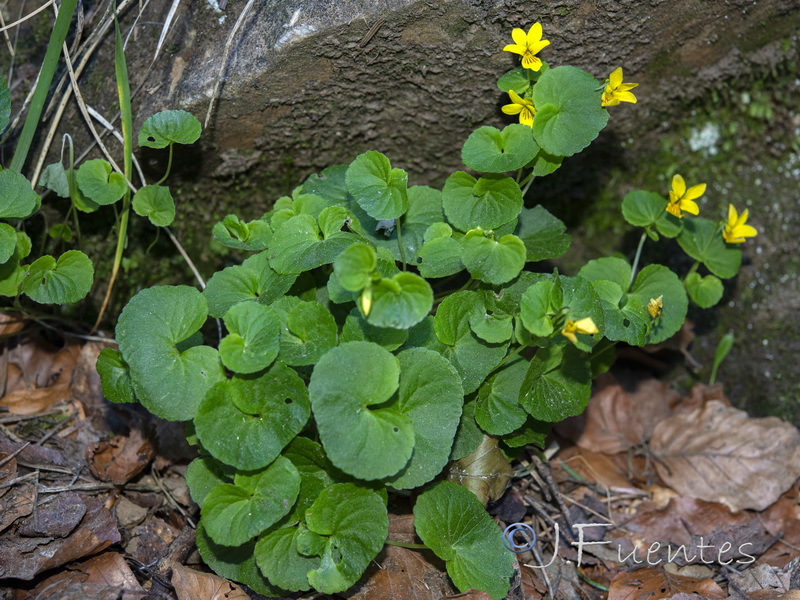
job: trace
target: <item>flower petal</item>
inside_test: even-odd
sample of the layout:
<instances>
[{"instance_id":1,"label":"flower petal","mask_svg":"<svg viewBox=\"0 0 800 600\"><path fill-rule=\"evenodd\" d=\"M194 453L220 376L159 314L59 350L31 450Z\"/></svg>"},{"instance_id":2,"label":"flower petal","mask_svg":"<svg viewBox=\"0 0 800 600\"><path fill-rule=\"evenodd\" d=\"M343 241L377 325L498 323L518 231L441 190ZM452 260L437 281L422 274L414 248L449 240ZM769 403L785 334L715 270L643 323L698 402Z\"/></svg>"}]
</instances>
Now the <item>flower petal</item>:
<instances>
[{"instance_id":1,"label":"flower petal","mask_svg":"<svg viewBox=\"0 0 800 600\"><path fill-rule=\"evenodd\" d=\"M672 190L678 198L682 197L686 191L686 186L685 181L681 175L675 174L672 180Z\"/></svg>"},{"instance_id":2,"label":"flower petal","mask_svg":"<svg viewBox=\"0 0 800 600\"><path fill-rule=\"evenodd\" d=\"M692 200L686 198L682 198L680 202L680 209L690 214L697 215L699 214L699 208L697 204Z\"/></svg>"},{"instance_id":3,"label":"flower petal","mask_svg":"<svg viewBox=\"0 0 800 600\"><path fill-rule=\"evenodd\" d=\"M704 183L690 187L683 195L684 200L693 200L700 197L705 193L707 186L708 185Z\"/></svg>"},{"instance_id":4,"label":"flower petal","mask_svg":"<svg viewBox=\"0 0 800 600\"><path fill-rule=\"evenodd\" d=\"M540 41L543 33L541 23L537 22L530 27L526 37L527 44L529 47Z\"/></svg>"},{"instance_id":5,"label":"flower petal","mask_svg":"<svg viewBox=\"0 0 800 600\"><path fill-rule=\"evenodd\" d=\"M528 108L526 108L521 111L520 116L519 122L524 125L532 127L534 119L534 113Z\"/></svg>"},{"instance_id":6,"label":"flower petal","mask_svg":"<svg viewBox=\"0 0 800 600\"><path fill-rule=\"evenodd\" d=\"M577 336L572 332L565 329L560 333L570 341L574 344L577 343Z\"/></svg>"},{"instance_id":7,"label":"flower petal","mask_svg":"<svg viewBox=\"0 0 800 600\"><path fill-rule=\"evenodd\" d=\"M523 55L525 54L527 50L524 46L514 44L510 44L503 47L503 51L511 52L516 54Z\"/></svg>"},{"instance_id":8,"label":"flower petal","mask_svg":"<svg viewBox=\"0 0 800 600\"><path fill-rule=\"evenodd\" d=\"M535 71L539 71L542 66L542 61L537 57L528 52L523 56L522 63L523 68L529 69Z\"/></svg>"},{"instance_id":9,"label":"flower petal","mask_svg":"<svg viewBox=\"0 0 800 600\"><path fill-rule=\"evenodd\" d=\"M502 112L508 115L514 115L518 114L523 110L523 106L516 104L508 104L501 107Z\"/></svg>"},{"instance_id":10,"label":"flower petal","mask_svg":"<svg viewBox=\"0 0 800 600\"><path fill-rule=\"evenodd\" d=\"M739 227L745 224L749 216L749 209L745 209L738 217L735 222L735 227Z\"/></svg>"},{"instance_id":11,"label":"flower petal","mask_svg":"<svg viewBox=\"0 0 800 600\"><path fill-rule=\"evenodd\" d=\"M529 43L528 49L532 54L536 54L542 50L546 46L550 45L550 40L542 40L532 44Z\"/></svg>"},{"instance_id":12,"label":"flower petal","mask_svg":"<svg viewBox=\"0 0 800 600\"><path fill-rule=\"evenodd\" d=\"M628 91L632 89L633 89L639 85L638 83L623 83L623 84L619 86L619 91L622 92Z\"/></svg>"},{"instance_id":13,"label":"flower petal","mask_svg":"<svg viewBox=\"0 0 800 600\"><path fill-rule=\"evenodd\" d=\"M527 48L527 37L523 29L517 28L512 29L512 38L516 44L524 48Z\"/></svg>"},{"instance_id":14,"label":"flower petal","mask_svg":"<svg viewBox=\"0 0 800 600\"><path fill-rule=\"evenodd\" d=\"M613 95L619 100L617 101L622 101L636 104L637 100L633 93L625 91L618 91Z\"/></svg>"},{"instance_id":15,"label":"flower petal","mask_svg":"<svg viewBox=\"0 0 800 600\"><path fill-rule=\"evenodd\" d=\"M596 325L590 317L587 317L574 322L578 332L591 335L598 333L598 329Z\"/></svg>"},{"instance_id":16,"label":"flower petal","mask_svg":"<svg viewBox=\"0 0 800 600\"><path fill-rule=\"evenodd\" d=\"M733 204L729 204L728 210L727 225L729 227L733 227L738 219L738 213Z\"/></svg>"},{"instance_id":17,"label":"flower petal","mask_svg":"<svg viewBox=\"0 0 800 600\"><path fill-rule=\"evenodd\" d=\"M670 202L665 209L669 213L679 218L683 217L682 216L680 202Z\"/></svg>"},{"instance_id":18,"label":"flower petal","mask_svg":"<svg viewBox=\"0 0 800 600\"><path fill-rule=\"evenodd\" d=\"M609 76L609 85L613 88L618 88L622 84L623 78L623 74L622 69L623 68L619 67L613 71Z\"/></svg>"},{"instance_id":19,"label":"flower petal","mask_svg":"<svg viewBox=\"0 0 800 600\"><path fill-rule=\"evenodd\" d=\"M735 228L735 234L741 237L754 237L758 235L758 231L753 227L749 225L740 225Z\"/></svg>"},{"instance_id":20,"label":"flower petal","mask_svg":"<svg viewBox=\"0 0 800 600\"><path fill-rule=\"evenodd\" d=\"M510 89L508 93L511 100L516 104L522 105L525 103L524 102L523 98L518 95L513 89Z\"/></svg>"}]
</instances>

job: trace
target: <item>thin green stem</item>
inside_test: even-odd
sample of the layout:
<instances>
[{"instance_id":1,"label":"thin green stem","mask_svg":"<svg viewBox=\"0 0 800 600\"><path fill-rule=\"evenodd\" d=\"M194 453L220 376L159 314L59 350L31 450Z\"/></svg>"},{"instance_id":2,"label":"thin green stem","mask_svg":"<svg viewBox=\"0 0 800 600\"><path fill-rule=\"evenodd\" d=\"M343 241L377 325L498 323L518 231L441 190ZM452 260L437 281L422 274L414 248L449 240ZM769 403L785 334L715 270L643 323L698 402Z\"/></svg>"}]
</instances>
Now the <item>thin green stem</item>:
<instances>
[{"instance_id":1,"label":"thin green stem","mask_svg":"<svg viewBox=\"0 0 800 600\"><path fill-rule=\"evenodd\" d=\"M20 173L23 168L46 102L51 83L57 67L60 54L70 26L77 4L77 0L63 0L60 7L51 35L29 110L17 143L9 168Z\"/></svg>"},{"instance_id":2,"label":"thin green stem","mask_svg":"<svg viewBox=\"0 0 800 600\"><path fill-rule=\"evenodd\" d=\"M429 549L425 544L406 543L389 540L385 540L385 544L409 549L423 550L427 550Z\"/></svg>"},{"instance_id":3,"label":"thin green stem","mask_svg":"<svg viewBox=\"0 0 800 600\"><path fill-rule=\"evenodd\" d=\"M518 184L520 183L523 170L522 166L521 168L519 168L516 175L515 180L517 183Z\"/></svg>"},{"instance_id":4,"label":"thin green stem","mask_svg":"<svg viewBox=\"0 0 800 600\"><path fill-rule=\"evenodd\" d=\"M695 261L694 263L683 279L684 283L688 278L688 277L697 271L699 267L700 263L699 261Z\"/></svg>"},{"instance_id":5,"label":"thin green stem","mask_svg":"<svg viewBox=\"0 0 800 600\"><path fill-rule=\"evenodd\" d=\"M635 256L632 268L628 289L629 291L632 286L636 276L638 267L644 243L647 238L646 232L643 232L638 245Z\"/></svg>"},{"instance_id":6,"label":"thin green stem","mask_svg":"<svg viewBox=\"0 0 800 600\"><path fill-rule=\"evenodd\" d=\"M522 187L521 191L523 198L531 186L535 178L532 171L520 184Z\"/></svg>"},{"instance_id":7,"label":"thin green stem","mask_svg":"<svg viewBox=\"0 0 800 600\"><path fill-rule=\"evenodd\" d=\"M402 216L397 218L395 223L397 234L397 240L399 252L401 258L402 264L402 270L406 272L407 267L405 255L404 248L402 241L402 229L401 224Z\"/></svg>"},{"instance_id":8,"label":"thin green stem","mask_svg":"<svg viewBox=\"0 0 800 600\"><path fill-rule=\"evenodd\" d=\"M168 162L166 171L164 175L155 185L160 185L167 179L170 174L173 158L173 149L174 143L171 142L169 145L169 149Z\"/></svg>"}]
</instances>

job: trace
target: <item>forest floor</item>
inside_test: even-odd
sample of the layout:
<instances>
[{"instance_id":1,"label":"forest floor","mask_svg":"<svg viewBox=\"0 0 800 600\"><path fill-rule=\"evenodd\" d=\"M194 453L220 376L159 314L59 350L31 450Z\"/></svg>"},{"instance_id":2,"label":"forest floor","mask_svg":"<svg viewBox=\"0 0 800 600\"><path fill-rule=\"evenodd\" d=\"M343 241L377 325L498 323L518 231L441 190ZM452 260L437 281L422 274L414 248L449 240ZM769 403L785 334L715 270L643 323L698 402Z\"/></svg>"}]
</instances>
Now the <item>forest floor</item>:
<instances>
[{"instance_id":1,"label":"forest floor","mask_svg":"<svg viewBox=\"0 0 800 600\"><path fill-rule=\"evenodd\" d=\"M514 456L514 476L502 499L488 507L500 527L526 523L538 534L534 544L518 533L509 540L524 546L508 599L585 600L800 599L800 431L776 418L755 419L729 405L721 386L696 385L688 396L681 396L666 383L621 370L599 377L586 414L559 424L544 454L531 447ZM208 572L194 547L194 529L200 511L191 499L183 476L192 453L182 442L182 428L156 420L134 405L113 405L103 398L94 365L100 350L112 342L78 340L30 322L15 321L5 313L0 324L3 347L0 357L0 595L7 599L60 600L170 598L181 600L239 600L264 597ZM431 553L386 545L355 589L340 597L365 600L489 599L484 592L457 593L447 577L443 563ZM411 514L391 514L389 538L395 541L417 544ZM292 598L328 598L320 594L295 594ZM490 479L498 473L477 474Z\"/></svg>"}]
</instances>

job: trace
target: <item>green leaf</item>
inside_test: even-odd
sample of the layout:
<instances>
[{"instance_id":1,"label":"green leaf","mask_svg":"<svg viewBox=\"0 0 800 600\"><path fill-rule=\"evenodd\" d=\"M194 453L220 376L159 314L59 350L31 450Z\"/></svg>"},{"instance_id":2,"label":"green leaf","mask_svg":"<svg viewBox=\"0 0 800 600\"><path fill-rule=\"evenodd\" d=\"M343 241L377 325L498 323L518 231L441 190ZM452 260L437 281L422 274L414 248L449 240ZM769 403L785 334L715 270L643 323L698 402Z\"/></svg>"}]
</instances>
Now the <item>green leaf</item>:
<instances>
[{"instance_id":1,"label":"green leaf","mask_svg":"<svg viewBox=\"0 0 800 600\"><path fill-rule=\"evenodd\" d=\"M552 280L552 275L522 271L515 279L500 286L491 286L484 284L480 286L478 291L487 309L491 311L495 311L516 316L520 314L520 305L524 293L531 286L540 281Z\"/></svg>"},{"instance_id":2,"label":"green leaf","mask_svg":"<svg viewBox=\"0 0 800 600\"><path fill-rule=\"evenodd\" d=\"M26 276L28 271L28 267L23 267L19 264L21 260L29 255L31 250L31 240L23 231L16 231L16 245L11 257L3 263L0 263L0 295L13 297L17 296L19 285Z\"/></svg>"},{"instance_id":3,"label":"green leaf","mask_svg":"<svg viewBox=\"0 0 800 600\"><path fill-rule=\"evenodd\" d=\"M309 392L314 416L322 443L332 463L345 472L362 479L379 479L394 475L408 463L414 446L414 433L410 419L392 407L370 408L389 400L398 388L400 368L399 360L376 343L355 341L343 344L327 352L314 367L309 387Z\"/></svg>"},{"instance_id":4,"label":"green leaf","mask_svg":"<svg viewBox=\"0 0 800 600\"><path fill-rule=\"evenodd\" d=\"M292 463L280 455L268 468L253 474L236 474L233 484L220 484L211 489L205 497L201 512L204 525L209 537L218 544L229 546L236 546L247 542L267 529L290 511L298 495L300 483L300 475Z\"/></svg>"},{"instance_id":5,"label":"green leaf","mask_svg":"<svg viewBox=\"0 0 800 600\"><path fill-rule=\"evenodd\" d=\"M593 141L608 121L608 112L601 107L601 92L596 79L581 69L570 66L561 66L549 70L540 76L533 88L532 97L537 110L532 129L534 137L543 150L551 154L561 156L571 156L581 151Z\"/></svg>"},{"instance_id":6,"label":"green leaf","mask_svg":"<svg viewBox=\"0 0 800 600\"><path fill-rule=\"evenodd\" d=\"M463 408L461 417L449 458L452 461L456 461L473 453L479 446L484 438L484 434L479 427L476 421L475 416L477 402L474 398L469 401L465 402Z\"/></svg>"},{"instance_id":7,"label":"green leaf","mask_svg":"<svg viewBox=\"0 0 800 600\"><path fill-rule=\"evenodd\" d=\"M246 259L241 265L228 267L215 273L207 282L207 286L203 291L203 295L208 303L208 310L211 317L220 318L234 305L240 302L256 301L262 304L269 304L281 297L289 290L296 280L297 275L284 275L276 273L271 267L267 252L262 252Z\"/></svg>"},{"instance_id":8,"label":"green leaf","mask_svg":"<svg viewBox=\"0 0 800 600\"><path fill-rule=\"evenodd\" d=\"M88 198L99 205L110 205L121 199L127 190L127 186L123 175L112 170L111 166L105 159L94 159L85 162L80 166L76 174L76 179L81 192Z\"/></svg>"},{"instance_id":9,"label":"green leaf","mask_svg":"<svg viewBox=\"0 0 800 600\"><path fill-rule=\"evenodd\" d=\"M477 422L483 430L492 435L503 435L511 433L521 427L527 419L527 414L519 403L520 391L524 377L528 368L528 361L520 359L495 374L484 383L478 392L475 416Z\"/></svg>"},{"instance_id":10,"label":"green leaf","mask_svg":"<svg viewBox=\"0 0 800 600\"><path fill-rule=\"evenodd\" d=\"M200 136L202 128L200 122L192 114L182 110L167 110L155 114L148 118L142 126L139 133L138 140L139 145L151 148L164 148L173 143L184 144L193 144Z\"/></svg>"},{"instance_id":11,"label":"green leaf","mask_svg":"<svg viewBox=\"0 0 800 600\"><path fill-rule=\"evenodd\" d=\"M685 320L688 307L688 299L680 279L668 268L661 265L648 265L638 275L629 296L637 296L645 307L650 300L663 296L663 309L661 317L656 319L646 339L646 344L654 344L664 341L679 331Z\"/></svg>"},{"instance_id":12,"label":"green leaf","mask_svg":"<svg viewBox=\"0 0 800 600\"><path fill-rule=\"evenodd\" d=\"M227 311L224 317L224 322L229 334L221 340L219 347L220 357L224 365L234 372L243 374L254 373L268 367L277 357L280 346L280 321L276 313L272 308L256 303L238 303Z\"/></svg>"},{"instance_id":13,"label":"green leaf","mask_svg":"<svg viewBox=\"0 0 800 600\"><path fill-rule=\"evenodd\" d=\"M686 220L683 230L677 238L678 243L689 256L705 264L712 273L722 279L732 278L737 274L741 265L742 253L740 249L725 243L718 224L705 218L691 218Z\"/></svg>"},{"instance_id":14,"label":"green leaf","mask_svg":"<svg viewBox=\"0 0 800 600\"><path fill-rule=\"evenodd\" d=\"M272 238L272 230L267 222L259 219L246 223L240 220L236 215L230 214L213 226L212 233L217 242L226 247L242 250L258 252L267 249Z\"/></svg>"},{"instance_id":15,"label":"green leaf","mask_svg":"<svg viewBox=\"0 0 800 600\"><path fill-rule=\"evenodd\" d=\"M139 189L133 197L132 206L137 215L144 217L147 216L152 224L159 227L164 227L169 225L173 222L176 213L173 199L168 186L148 185Z\"/></svg>"},{"instance_id":16,"label":"green leaf","mask_svg":"<svg viewBox=\"0 0 800 600\"><path fill-rule=\"evenodd\" d=\"M605 329L604 307L592 285L581 277L567 277L561 276L560 279L563 290L563 298L564 306L570 310L568 318L576 321L588 317L592 319L599 332L591 337L585 334L578 334L578 341L574 346L588 353L594 344L602 339Z\"/></svg>"},{"instance_id":17,"label":"green leaf","mask_svg":"<svg viewBox=\"0 0 800 600\"><path fill-rule=\"evenodd\" d=\"M550 345L539 350L531 361L521 387L519 400L525 410L539 421L556 422L581 414L585 409L591 393L591 368L587 355L571 345L567 346Z\"/></svg>"},{"instance_id":18,"label":"green leaf","mask_svg":"<svg viewBox=\"0 0 800 600\"><path fill-rule=\"evenodd\" d=\"M17 239L16 230L8 224L0 223L0 263L4 263L12 257L17 246Z\"/></svg>"},{"instance_id":19,"label":"green leaf","mask_svg":"<svg viewBox=\"0 0 800 600\"><path fill-rule=\"evenodd\" d=\"M101 383L103 394L110 401L116 403L126 403L136 401L132 386L129 367L117 350L105 347L99 354L96 363L96 367Z\"/></svg>"},{"instance_id":20,"label":"green leaf","mask_svg":"<svg viewBox=\"0 0 800 600\"><path fill-rule=\"evenodd\" d=\"M417 266L421 275L426 278L436 278L449 276L463 270L464 266L461 257L461 243L451 236L452 229L444 223L433 223L425 234L426 240L419 250L417 258ZM441 226L447 227L446 235L437 235L444 232Z\"/></svg>"},{"instance_id":21,"label":"green leaf","mask_svg":"<svg viewBox=\"0 0 800 600\"><path fill-rule=\"evenodd\" d=\"M471 134L465 143L462 150L462 160L466 166L473 170L488 173L502 173L519 169L529 163L540 149L533 138L530 127L520 124L513 124L506 127L501 131L493 127L488 126L480 127Z\"/></svg>"},{"instance_id":22,"label":"green leaf","mask_svg":"<svg viewBox=\"0 0 800 600\"><path fill-rule=\"evenodd\" d=\"M491 344L497 344L505 342L509 340L513 334L513 324L511 315L489 313L485 311L481 315L470 314L470 326L472 330L480 339Z\"/></svg>"},{"instance_id":23,"label":"green leaf","mask_svg":"<svg viewBox=\"0 0 800 600\"><path fill-rule=\"evenodd\" d=\"M66 171L60 161L46 166L42 172L38 181L38 185L46 188L52 191L62 198L70 198L69 185Z\"/></svg>"},{"instance_id":24,"label":"green leaf","mask_svg":"<svg viewBox=\"0 0 800 600\"><path fill-rule=\"evenodd\" d=\"M298 535L301 531L300 527L293 526L278 529L268 532L260 538L255 548L255 554L257 563L262 572L266 575L269 581L285 589L297 592L310 590L311 586L308 580L308 573L319 568L321 564L321 558L317 556L308 557L301 554L298 549Z\"/></svg>"},{"instance_id":25,"label":"green leaf","mask_svg":"<svg viewBox=\"0 0 800 600\"><path fill-rule=\"evenodd\" d=\"M216 458L241 470L255 470L270 464L287 444L303 429L310 415L310 407L306 387L298 375L291 369L277 362L269 371L257 378L235 376L232 380L221 381L211 388L200 403L195 420L196 431L204 447Z\"/></svg>"},{"instance_id":26,"label":"green leaf","mask_svg":"<svg viewBox=\"0 0 800 600\"><path fill-rule=\"evenodd\" d=\"M340 254L334 262L334 269L341 285L344 289L353 292L359 292L371 283L373 274L377 267L377 258L374 250L366 244L358 242L352 245Z\"/></svg>"},{"instance_id":27,"label":"green leaf","mask_svg":"<svg viewBox=\"0 0 800 600\"><path fill-rule=\"evenodd\" d=\"M8 86L4 78L0 75L0 135L6 128L10 121L11 108L10 93Z\"/></svg>"},{"instance_id":28,"label":"green leaf","mask_svg":"<svg viewBox=\"0 0 800 600\"><path fill-rule=\"evenodd\" d=\"M194 417L197 407L209 388L225 377L217 350L204 345L194 346L182 351L176 346L197 333L208 318L205 298L194 288L186 286L157 286L140 291L127 304L120 315L116 329L116 336L122 356L129 366L134 390L142 405L155 415L168 420L188 420Z\"/></svg>"},{"instance_id":29,"label":"green leaf","mask_svg":"<svg viewBox=\"0 0 800 600\"><path fill-rule=\"evenodd\" d=\"M86 296L91 288L93 281L94 270L91 261L83 252L76 250L70 250L61 255L57 261L52 256L46 255L39 258L28 267L28 274L20 285L20 290L38 303L55 304L63 304L76 302Z\"/></svg>"},{"instance_id":30,"label":"green leaf","mask_svg":"<svg viewBox=\"0 0 800 600\"><path fill-rule=\"evenodd\" d=\"M282 453L287 458L294 464L301 476L301 484L300 491L294 510L287 518L289 522L299 522L305 520L305 512L313 503L322 491L337 482L342 482L346 476L335 468L327 457L321 445L305 437L299 436L292 440ZM336 473L336 480L333 478Z\"/></svg>"},{"instance_id":31,"label":"green leaf","mask_svg":"<svg viewBox=\"0 0 800 600\"><path fill-rule=\"evenodd\" d=\"M693 272L686 276L685 285L690 297L696 304L702 308L709 308L715 305L721 300L724 291L722 281L713 275L703 277L695 272Z\"/></svg>"},{"instance_id":32,"label":"green leaf","mask_svg":"<svg viewBox=\"0 0 800 600\"><path fill-rule=\"evenodd\" d=\"M408 177L405 171L391 167L389 159L379 152L369 151L358 156L347 170L346 179L348 190L360 207L371 217L379 220L394 219L404 214L408 207L407 185Z\"/></svg>"},{"instance_id":33,"label":"green leaf","mask_svg":"<svg viewBox=\"0 0 800 600\"><path fill-rule=\"evenodd\" d=\"M0 219L25 219L35 213L41 205L41 199L33 190L29 181L22 175L10 169L0 170Z\"/></svg>"},{"instance_id":34,"label":"green leaf","mask_svg":"<svg viewBox=\"0 0 800 600\"><path fill-rule=\"evenodd\" d=\"M279 273L296 274L333 262L342 251L359 239L356 235L345 232L335 233L326 238L322 237L316 221L311 215L301 214L291 218L274 233L270 246L269 253L272 268Z\"/></svg>"},{"instance_id":35,"label":"green leaf","mask_svg":"<svg viewBox=\"0 0 800 600\"><path fill-rule=\"evenodd\" d=\"M403 345L408 338L409 333L407 329L400 329L371 326L367 321L360 313L358 309L353 308L347 317L340 336L340 341L343 343L351 341L366 341L373 342L381 346L390 351L394 351Z\"/></svg>"},{"instance_id":36,"label":"green leaf","mask_svg":"<svg viewBox=\"0 0 800 600\"><path fill-rule=\"evenodd\" d=\"M563 308L563 295L561 287L550 281L541 281L528 288L522 296L520 307L520 314L523 324L527 330L535 336L544 337L550 336L554 329L552 317Z\"/></svg>"},{"instance_id":37,"label":"green leaf","mask_svg":"<svg viewBox=\"0 0 800 600\"><path fill-rule=\"evenodd\" d=\"M385 504L379 495L372 491L349 483L332 485L320 495L306 514L306 525L308 530L322 536L324 540L319 568L308 572L309 583L317 590L326 594L333 594L346 590L356 583L370 563L382 548L388 535L388 517Z\"/></svg>"},{"instance_id":38,"label":"green leaf","mask_svg":"<svg viewBox=\"0 0 800 600\"><path fill-rule=\"evenodd\" d=\"M400 329L407 329L418 323L427 316L433 305L433 291L429 283L418 275L407 272L402 272L389 279L383 278L372 285L372 305L366 320L373 326Z\"/></svg>"},{"instance_id":39,"label":"green leaf","mask_svg":"<svg viewBox=\"0 0 800 600\"><path fill-rule=\"evenodd\" d=\"M332 314L322 305L316 302L301 301L295 297L285 296L272 305L281 321L280 349L280 360L292 366L314 365L330 348L336 346L338 329Z\"/></svg>"},{"instance_id":40,"label":"green leaf","mask_svg":"<svg viewBox=\"0 0 800 600\"><path fill-rule=\"evenodd\" d=\"M468 271L475 279L497 285L508 282L516 277L524 267L526 260L526 248L521 239L513 235L505 235L497 239L485 236L487 232L480 230L472 230L465 235L461 242L462 250L462 259Z\"/></svg>"},{"instance_id":41,"label":"green leaf","mask_svg":"<svg viewBox=\"0 0 800 600\"><path fill-rule=\"evenodd\" d=\"M72 230L70 226L62 223L54 225L50 228L48 234L51 238L56 239L61 239L66 242L70 242L73 238Z\"/></svg>"},{"instance_id":42,"label":"green leaf","mask_svg":"<svg viewBox=\"0 0 800 600\"><path fill-rule=\"evenodd\" d=\"M504 444L512 448L516 448L532 444L542 449L546 448L546 440L551 430L551 424L539 421L529 416L524 424L517 430L501 438Z\"/></svg>"},{"instance_id":43,"label":"green leaf","mask_svg":"<svg viewBox=\"0 0 800 600\"><path fill-rule=\"evenodd\" d=\"M616 257L606 257L589 261L586 265L581 268L579 276L591 282L606 280L615 283L622 291L627 290L630 284L631 272L631 267L626 260Z\"/></svg>"},{"instance_id":44,"label":"green leaf","mask_svg":"<svg viewBox=\"0 0 800 600\"><path fill-rule=\"evenodd\" d=\"M570 246L571 236L565 233L566 227L564 223L539 205L531 209L523 208L519 217L519 223L514 233L523 241L527 254L526 259L529 263L558 257L564 254Z\"/></svg>"},{"instance_id":45,"label":"green leaf","mask_svg":"<svg viewBox=\"0 0 800 600\"><path fill-rule=\"evenodd\" d=\"M417 533L426 545L440 558L445 561L448 574L460 592L466 592L472 588L489 593L495 600L503 599L509 591L509 579L513 575L516 556L505 547L501 531L474 494L454 483L443 480L419 496L414 508L414 523Z\"/></svg>"},{"instance_id":46,"label":"green leaf","mask_svg":"<svg viewBox=\"0 0 800 600\"><path fill-rule=\"evenodd\" d=\"M185 476L192 500L202 508L205 498L212 489L218 485L232 483L235 475L235 470L209 456L205 456L194 459L187 467Z\"/></svg>"},{"instance_id":47,"label":"green leaf","mask_svg":"<svg viewBox=\"0 0 800 600\"><path fill-rule=\"evenodd\" d=\"M346 175L349 165L334 165L324 169L320 174L311 174L302 185L302 192L314 194L324 198L329 205L339 205L345 207L349 207L353 199L348 190L346 180Z\"/></svg>"},{"instance_id":48,"label":"green leaf","mask_svg":"<svg viewBox=\"0 0 800 600\"><path fill-rule=\"evenodd\" d=\"M520 213L523 203L521 190L512 178L494 174L484 176L477 180L465 172L459 171L448 177L443 190L443 209L449 221L458 229L465 232L475 228L494 229L511 221Z\"/></svg>"},{"instance_id":49,"label":"green leaf","mask_svg":"<svg viewBox=\"0 0 800 600\"><path fill-rule=\"evenodd\" d=\"M562 165L564 157L549 154L543 150L540 149L535 158L526 166L532 169L532 173L534 177L542 177L553 173Z\"/></svg>"},{"instance_id":50,"label":"green leaf","mask_svg":"<svg viewBox=\"0 0 800 600\"><path fill-rule=\"evenodd\" d=\"M388 406L410 419L414 434L414 447L410 462L397 474L384 480L393 487L403 489L418 487L433 479L444 467L449 459L451 444L459 424L463 401L463 393L460 376L450 363L437 352L420 347L403 351L397 355L400 365L400 379L397 399Z\"/></svg>"},{"instance_id":51,"label":"green leaf","mask_svg":"<svg viewBox=\"0 0 800 600\"><path fill-rule=\"evenodd\" d=\"M633 190L625 195L622 204L622 213L627 222L634 226L643 227L652 227L666 210L667 202L663 196L655 193L643 190Z\"/></svg>"},{"instance_id":52,"label":"green leaf","mask_svg":"<svg viewBox=\"0 0 800 600\"><path fill-rule=\"evenodd\" d=\"M73 180L69 195L72 203L80 212L89 213L96 212L100 207L100 205L87 197L82 193L75 180L75 174L73 170L66 171L68 179L72 178Z\"/></svg>"},{"instance_id":53,"label":"green leaf","mask_svg":"<svg viewBox=\"0 0 800 600\"><path fill-rule=\"evenodd\" d=\"M499 89L506 93L513 89L517 94L521 95L528 91L533 83L536 81L542 72L547 70L544 66L538 73L531 70L518 67L507 72L498 79L497 85Z\"/></svg>"}]
</instances>

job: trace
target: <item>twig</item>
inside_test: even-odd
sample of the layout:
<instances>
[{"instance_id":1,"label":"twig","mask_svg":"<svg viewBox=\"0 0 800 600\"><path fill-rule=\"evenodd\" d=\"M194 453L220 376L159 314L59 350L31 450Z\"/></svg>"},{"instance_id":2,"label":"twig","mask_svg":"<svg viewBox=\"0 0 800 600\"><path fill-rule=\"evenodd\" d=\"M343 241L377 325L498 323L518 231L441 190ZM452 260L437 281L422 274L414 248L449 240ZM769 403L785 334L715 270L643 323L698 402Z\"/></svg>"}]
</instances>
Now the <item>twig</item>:
<instances>
[{"instance_id":1,"label":"twig","mask_svg":"<svg viewBox=\"0 0 800 600\"><path fill-rule=\"evenodd\" d=\"M25 442L24 445L19 448L18 449L1 460L0 461L0 466L2 466L8 462L13 459L28 446L32 442ZM23 464L18 461L17 462L19 464ZM26 464L21 466L27 466Z\"/></svg>"},{"instance_id":2,"label":"twig","mask_svg":"<svg viewBox=\"0 0 800 600\"><path fill-rule=\"evenodd\" d=\"M37 443L41 446L74 418L74 414L70 414L68 417L49 430Z\"/></svg>"},{"instance_id":3,"label":"twig","mask_svg":"<svg viewBox=\"0 0 800 600\"><path fill-rule=\"evenodd\" d=\"M614 521L579 502L573 499L568 496L563 496L564 499L576 505L586 511L611 524L617 525Z\"/></svg>"},{"instance_id":4,"label":"twig","mask_svg":"<svg viewBox=\"0 0 800 600\"><path fill-rule=\"evenodd\" d=\"M0 430L13 441L17 443L25 443L25 441L3 425L4 420L0 418ZM9 421L12 422L14 421ZM29 443L31 442L26 442Z\"/></svg>"},{"instance_id":5,"label":"twig","mask_svg":"<svg viewBox=\"0 0 800 600\"><path fill-rule=\"evenodd\" d=\"M167 15L159 38L156 50L153 57L153 61L155 61L162 47L169 30L169 28L180 3L180 0L174 0Z\"/></svg>"},{"instance_id":6,"label":"twig","mask_svg":"<svg viewBox=\"0 0 800 600\"><path fill-rule=\"evenodd\" d=\"M206 283L193 262L183 247L168 227L164 227L165 230L169 238L182 256L202 288L206 288Z\"/></svg>"},{"instance_id":7,"label":"twig","mask_svg":"<svg viewBox=\"0 0 800 600\"><path fill-rule=\"evenodd\" d=\"M157 471L154 467L151 472L156 483L171 505L184 517L193 530L197 526L188 514L179 504L163 484Z\"/></svg>"},{"instance_id":8,"label":"twig","mask_svg":"<svg viewBox=\"0 0 800 600\"><path fill-rule=\"evenodd\" d=\"M15 415L8 417L4 417L0 418L0 425L8 423L15 423L21 421L31 420L55 414L62 414L65 412L61 409L52 409L47 411L26 415ZM20 440L18 443L24 442L24 440Z\"/></svg>"},{"instance_id":9,"label":"twig","mask_svg":"<svg viewBox=\"0 0 800 600\"><path fill-rule=\"evenodd\" d=\"M156 486L151 486L140 484L128 484L120 485L104 483L88 483L86 484L76 484L64 486L50 487L41 486L40 493L59 493L73 491L105 491L120 488L133 491L157 492L161 490Z\"/></svg>"},{"instance_id":10,"label":"twig","mask_svg":"<svg viewBox=\"0 0 800 600\"><path fill-rule=\"evenodd\" d=\"M32 472L9 481L4 483L0 483L0 489L11 487L21 482L27 481L34 478L38 476L38 472Z\"/></svg>"}]
</instances>

